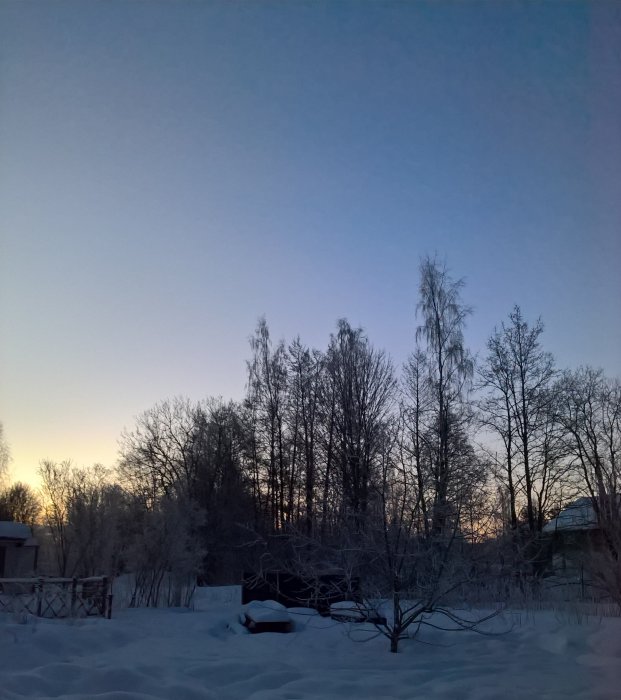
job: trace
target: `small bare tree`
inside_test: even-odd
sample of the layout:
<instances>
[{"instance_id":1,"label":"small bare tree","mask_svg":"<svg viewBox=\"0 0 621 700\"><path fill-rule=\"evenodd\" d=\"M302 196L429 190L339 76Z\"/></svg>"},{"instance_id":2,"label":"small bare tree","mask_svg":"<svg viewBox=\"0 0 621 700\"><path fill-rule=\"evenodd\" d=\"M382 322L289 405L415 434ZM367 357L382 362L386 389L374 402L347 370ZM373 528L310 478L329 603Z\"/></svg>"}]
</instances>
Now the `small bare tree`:
<instances>
[{"instance_id":1,"label":"small bare tree","mask_svg":"<svg viewBox=\"0 0 621 700\"><path fill-rule=\"evenodd\" d=\"M69 506L71 498L71 474L73 467L70 461L56 463L50 460L44 460L39 466L39 476L41 483L44 522L48 529L53 543L57 572L61 576L68 576L73 545L69 523Z\"/></svg>"},{"instance_id":2,"label":"small bare tree","mask_svg":"<svg viewBox=\"0 0 621 700\"><path fill-rule=\"evenodd\" d=\"M419 626L431 613L442 613L460 629L475 629L488 616L466 619L450 607L457 601L463 603L468 596L476 592L477 583L473 556L468 544L472 535L468 526L481 520L477 495L484 480L484 469L471 448L459 444L460 459L456 453L456 433L452 434L449 455L452 465L460 464L447 495L447 502L451 502L451 518L446 521L441 533L420 525L425 521L424 500L418 492L416 453L402 448L404 420L400 426L386 433L383 453L382 476L377 495L380 507L378 526L368 533L365 567L367 571L365 604L366 615L390 642L390 652L397 652L400 641L409 638L409 628ZM374 601L388 599L389 603L376 608Z\"/></svg>"},{"instance_id":3,"label":"small bare tree","mask_svg":"<svg viewBox=\"0 0 621 700\"><path fill-rule=\"evenodd\" d=\"M187 495L179 493L163 497L151 510L135 512L141 521L136 530L127 552L127 566L134 576L134 584L130 605L134 607L187 606L190 602L205 553L196 533L204 522L204 514Z\"/></svg>"},{"instance_id":4,"label":"small bare tree","mask_svg":"<svg viewBox=\"0 0 621 700\"><path fill-rule=\"evenodd\" d=\"M0 520L6 520L24 523L32 527L37 524L41 509L41 503L34 489L27 484L21 482L17 482L0 492Z\"/></svg>"},{"instance_id":5,"label":"small bare tree","mask_svg":"<svg viewBox=\"0 0 621 700\"><path fill-rule=\"evenodd\" d=\"M121 565L123 542L121 523L125 515L126 504L123 490L111 480L111 472L101 465L95 465L90 468L77 468L68 461L57 463L47 460L41 463L39 472L43 505L43 522L51 536L56 573L62 576L116 575Z\"/></svg>"}]
</instances>

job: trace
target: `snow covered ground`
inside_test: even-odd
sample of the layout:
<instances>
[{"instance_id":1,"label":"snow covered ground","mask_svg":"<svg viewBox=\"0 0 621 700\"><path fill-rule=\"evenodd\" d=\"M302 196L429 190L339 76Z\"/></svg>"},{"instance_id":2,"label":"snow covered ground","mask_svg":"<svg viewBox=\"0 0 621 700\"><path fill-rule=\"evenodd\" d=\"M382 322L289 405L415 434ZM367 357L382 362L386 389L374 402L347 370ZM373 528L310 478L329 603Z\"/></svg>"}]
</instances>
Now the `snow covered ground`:
<instances>
[{"instance_id":1,"label":"snow covered ground","mask_svg":"<svg viewBox=\"0 0 621 700\"><path fill-rule=\"evenodd\" d=\"M484 636L471 632L451 633L424 627L416 639L403 642L398 655L388 653L388 641L381 637L364 642L357 640L369 635L361 625L339 623L303 612L294 613L295 633L246 635L237 624L241 608L238 588L199 589L195 610L115 610L113 620L89 619L71 621L31 619L21 621L9 614L0 615L0 699L7 700L26 698L99 698L109 700L151 700L245 699L264 700L442 698L453 700L580 698L586 700L614 700L621 697L621 618L570 620L568 615L549 612L510 613L495 619L488 630L510 630L497 636Z\"/></svg>"}]
</instances>

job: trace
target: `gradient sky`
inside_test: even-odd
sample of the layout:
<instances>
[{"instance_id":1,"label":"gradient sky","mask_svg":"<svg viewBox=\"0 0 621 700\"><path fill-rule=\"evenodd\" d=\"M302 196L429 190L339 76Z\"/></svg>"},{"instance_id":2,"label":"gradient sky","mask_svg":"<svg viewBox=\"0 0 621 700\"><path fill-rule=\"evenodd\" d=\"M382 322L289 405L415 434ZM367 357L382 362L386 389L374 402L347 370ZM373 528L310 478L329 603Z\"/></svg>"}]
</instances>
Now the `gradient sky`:
<instances>
[{"instance_id":1,"label":"gradient sky","mask_svg":"<svg viewBox=\"0 0 621 700\"><path fill-rule=\"evenodd\" d=\"M120 432L157 401L172 396L242 398L249 338L260 315L265 314L274 338L300 336L307 343L324 348L339 316L365 327L372 341L401 364L413 347L420 257L437 252L457 277L465 277L464 299L476 308L466 335L473 351L482 353L486 338L518 302L529 320L544 317L546 345L563 367L589 363L621 376L621 3L617 2L121 2L16 2L0 2L0 418L13 454L12 477L31 480L41 458L72 459L78 464L115 464Z\"/></svg>"}]
</instances>

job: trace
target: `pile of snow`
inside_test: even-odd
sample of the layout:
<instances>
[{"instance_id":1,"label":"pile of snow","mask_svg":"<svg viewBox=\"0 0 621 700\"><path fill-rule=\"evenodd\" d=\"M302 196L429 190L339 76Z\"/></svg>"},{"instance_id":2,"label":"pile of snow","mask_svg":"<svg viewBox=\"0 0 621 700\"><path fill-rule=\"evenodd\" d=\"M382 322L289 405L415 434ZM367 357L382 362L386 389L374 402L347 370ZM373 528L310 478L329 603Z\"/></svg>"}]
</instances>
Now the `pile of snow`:
<instances>
[{"instance_id":1,"label":"pile of snow","mask_svg":"<svg viewBox=\"0 0 621 700\"><path fill-rule=\"evenodd\" d=\"M272 600L265 601L255 601L249 604L240 617L240 622L250 631L254 633L277 632L288 633L292 631L293 627L293 622L286 609L282 604Z\"/></svg>"},{"instance_id":2,"label":"pile of snow","mask_svg":"<svg viewBox=\"0 0 621 700\"><path fill-rule=\"evenodd\" d=\"M245 616L249 619L256 623L290 623L291 619L285 606L273 600L267 600L265 601L254 601L249 604L245 611Z\"/></svg>"},{"instance_id":3,"label":"pile of snow","mask_svg":"<svg viewBox=\"0 0 621 700\"><path fill-rule=\"evenodd\" d=\"M386 619L380 606L375 605L368 600L364 604L353 601L341 601L330 605L330 615L332 619L344 622L363 622L367 621L372 623L385 624Z\"/></svg>"},{"instance_id":4,"label":"pile of snow","mask_svg":"<svg viewBox=\"0 0 621 700\"><path fill-rule=\"evenodd\" d=\"M333 700L352 697L362 700L414 699L475 700L543 698L550 700L611 700L618 698L621 685L621 620L617 618L589 618L576 625L550 612L506 613L487 622L484 634L445 632L446 619L430 615L415 638L402 642L400 654L390 654L388 642L367 623L350 624L327 619L305 608L287 610L295 625L292 634L233 634L242 607L238 588L198 589L194 609L116 609L111 620L96 618L74 620L18 619L9 614L0 614L0 696L3 700L46 699L156 700ZM366 633L368 641L357 643Z\"/></svg>"},{"instance_id":5,"label":"pile of snow","mask_svg":"<svg viewBox=\"0 0 621 700\"><path fill-rule=\"evenodd\" d=\"M330 609L330 616L334 619L345 621L363 621L367 619L367 611L362 605L353 601L342 601L331 604Z\"/></svg>"}]
</instances>

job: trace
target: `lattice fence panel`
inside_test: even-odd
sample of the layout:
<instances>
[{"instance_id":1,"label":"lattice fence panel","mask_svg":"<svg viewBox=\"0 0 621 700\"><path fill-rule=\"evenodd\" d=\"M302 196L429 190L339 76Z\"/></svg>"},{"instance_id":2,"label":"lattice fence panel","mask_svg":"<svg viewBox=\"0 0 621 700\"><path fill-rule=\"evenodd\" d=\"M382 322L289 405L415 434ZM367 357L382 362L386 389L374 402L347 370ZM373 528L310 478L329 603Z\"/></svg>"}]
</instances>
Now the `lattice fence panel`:
<instances>
[{"instance_id":1,"label":"lattice fence panel","mask_svg":"<svg viewBox=\"0 0 621 700\"><path fill-rule=\"evenodd\" d=\"M24 613L49 618L60 618L94 616L111 617L112 598L110 580L106 577L93 577L83 579L71 578L0 579L0 612Z\"/></svg>"}]
</instances>

